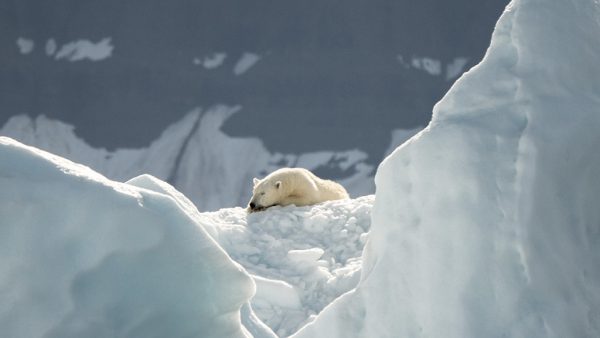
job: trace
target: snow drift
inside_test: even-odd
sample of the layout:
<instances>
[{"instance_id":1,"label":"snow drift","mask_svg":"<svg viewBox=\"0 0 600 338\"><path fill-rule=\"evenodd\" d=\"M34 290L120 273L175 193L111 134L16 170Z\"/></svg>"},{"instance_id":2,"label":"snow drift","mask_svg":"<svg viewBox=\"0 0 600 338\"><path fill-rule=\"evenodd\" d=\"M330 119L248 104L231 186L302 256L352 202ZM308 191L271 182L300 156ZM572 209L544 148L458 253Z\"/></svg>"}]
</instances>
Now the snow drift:
<instances>
[{"instance_id":1,"label":"snow drift","mask_svg":"<svg viewBox=\"0 0 600 338\"><path fill-rule=\"evenodd\" d=\"M149 175L142 175L128 181L127 183L173 197L182 209L208 232L230 256L250 273L256 284L256 294L244 309L251 310L249 315L257 317L260 328L265 323L270 329L249 330L257 338L272 330L282 337L295 332L333 300L357 285L360 272L362 250L367 239L374 196L366 196L355 199L331 201L312 206L300 207L291 206L270 208L266 211L250 214L243 208L227 208L214 212L200 213L186 197L171 186Z\"/></svg>"},{"instance_id":2,"label":"snow drift","mask_svg":"<svg viewBox=\"0 0 600 338\"><path fill-rule=\"evenodd\" d=\"M370 237L363 254L363 269L358 288L337 300L294 337L596 337L600 334L600 212L597 206L600 193L600 160L598 156L600 117L600 3L590 0L553 1L517 0L508 6L496 26L490 47L483 61L463 76L434 108L433 120L424 131L399 148L381 164L376 176L377 188Z\"/></svg>"},{"instance_id":3,"label":"snow drift","mask_svg":"<svg viewBox=\"0 0 600 338\"><path fill-rule=\"evenodd\" d=\"M218 242L230 256L250 273L257 285L257 291L250 304L258 317L281 337L286 337L295 332L333 300L356 286L360 275L361 254L368 235L373 199L372 195L353 199L331 201L313 206L299 207L291 206L270 208L265 211L249 214L242 208L222 209L216 212L201 214L202 223L213 228Z\"/></svg>"},{"instance_id":4,"label":"snow drift","mask_svg":"<svg viewBox=\"0 0 600 338\"><path fill-rule=\"evenodd\" d=\"M249 337L250 333L241 326L240 307L254 294L255 286L248 274L228 256L194 219L183 203L168 195L127 184L113 182L85 167L3 137L0 141L0 325L4 337L147 337Z\"/></svg>"},{"instance_id":5,"label":"snow drift","mask_svg":"<svg viewBox=\"0 0 600 338\"><path fill-rule=\"evenodd\" d=\"M222 209L216 212L200 213L190 200L170 185L150 175L142 175L123 183L111 181L88 168L2 136L0 143L0 296L0 330L9 337L70 337L95 336L148 337L241 337L270 338L290 335L316 315L331 301L356 286L360 273L361 255L370 225L370 215L374 196L327 202L315 206L299 207L275 207L249 216L244 208Z\"/></svg>"}]
</instances>

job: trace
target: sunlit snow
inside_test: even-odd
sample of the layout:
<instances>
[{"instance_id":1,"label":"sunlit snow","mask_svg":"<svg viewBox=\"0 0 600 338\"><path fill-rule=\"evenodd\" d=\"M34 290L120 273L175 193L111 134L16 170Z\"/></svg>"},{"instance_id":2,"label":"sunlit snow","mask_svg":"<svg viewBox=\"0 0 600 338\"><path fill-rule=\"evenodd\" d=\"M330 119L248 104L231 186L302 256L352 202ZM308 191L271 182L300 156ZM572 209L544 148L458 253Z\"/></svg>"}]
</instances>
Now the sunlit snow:
<instances>
[{"instance_id":1,"label":"sunlit snow","mask_svg":"<svg viewBox=\"0 0 600 338\"><path fill-rule=\"evenodd\" d=\"M198 222L172 196L126 184L110 181L88 168L4 137L0 137L0 266L0 326L3 337L19 338L116 337L250 337L250 333L241 326L240 308L254 294L255 286L248 274L228 257Z\"/></svg>"}]
</instances>

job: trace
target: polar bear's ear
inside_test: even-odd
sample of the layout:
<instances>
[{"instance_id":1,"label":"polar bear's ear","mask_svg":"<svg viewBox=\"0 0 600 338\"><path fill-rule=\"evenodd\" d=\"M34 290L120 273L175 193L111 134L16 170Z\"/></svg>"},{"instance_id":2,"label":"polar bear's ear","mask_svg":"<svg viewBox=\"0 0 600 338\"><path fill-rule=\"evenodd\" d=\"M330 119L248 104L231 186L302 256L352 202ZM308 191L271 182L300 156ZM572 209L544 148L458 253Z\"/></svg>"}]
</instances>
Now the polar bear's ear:
<instances>
[{"instance_id":1,"label":"polar bear's ear","mask_svg":"<svg viewBox=\"0 0 600 338\"><path fill-rule=\"evenodd\" d=\"M253 178L253 185L255 186L261 181L259 179L255 178Z\"/></svg>"},{"instance_id":2,"label":"polar bear's ear","mask_svg":"<svg viewBox=\"0 0 600 338\"><path fill-rule=\"evenodd\" d=\"M277 181L275 184L275 188L278 189L279 189L282 183L281 181Z\"/></svg>"}]
</instances>

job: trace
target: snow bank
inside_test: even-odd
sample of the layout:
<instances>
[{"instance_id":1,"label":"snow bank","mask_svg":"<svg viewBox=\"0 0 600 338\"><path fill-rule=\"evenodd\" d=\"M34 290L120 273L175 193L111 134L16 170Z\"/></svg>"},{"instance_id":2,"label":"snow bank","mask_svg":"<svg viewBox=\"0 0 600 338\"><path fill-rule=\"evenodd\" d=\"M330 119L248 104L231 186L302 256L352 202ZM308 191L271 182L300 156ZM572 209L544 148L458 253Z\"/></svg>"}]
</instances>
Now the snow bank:
<instances>
[{"instance_id":1,"label":"snow bank","mask_svg":"<svg viewBox=\"0 0 600 338\"><path fill-rule=\"evenodd\" d=\"M2 337L62 337L250 337L249 333L241 326L240 308L254 294L254 283L239 265L233 262L193 218L195 210L167 194L136 187L134 183L150 185L150 179L140 178L128 185L110 181L86 167L2 137L0 142L0 318ZM246 304L244 321L260 326ZM168 185L163 185L163 189L169 191Z\"/></svg>"},{"instance_id":2,"label":"snow bank","mask_svg":"<svg viewBox=\"0 0 600 338\"><path fill-rule=\"evenodd\" d=\"M358 284L360 272L362 250L367 239L371 221L371 212L374 196L366 196L351 200L343 200L327 202L313 206L299 207L291 206L271 208L263 212L250 214L243 208L222 209L216 212L200 213L190 200L171 186L149 175L141 175L126 183L172 197L181 209L195 222L201 225L222 247L231 257L249 272L256 285L256 293L245 308L250 309L241 319L250 322L244 324L255 338L275 336L272 330L282 337L292 334L321 311L329 303Z\"/></svg>"},{"instance_id":3,"label":"snow bank","mask_svg":"<svg viewBox=\"0 0 600 338\"><path fill-rule=\"evenodd\" d=\"M216 232L215 238L231 257L248 271L256 281L257 291L250 303L257 316L281 337L290 335L320 312L329 303L357 285L360 273L361 255L371 223L371 212L374 196L367 196L356 199L326 202L315 206L298 207L292 206L270 208L263 212L248 214L244 208L222 209L216 212L199 214L201 224L211 226Z\"/></svg>"},{"instance_id":4,"label":"snow bank","mask_svg":"<svg viewBox=\"0 0 600 338\"><path fill-rule=\"evenodd\" d=\"M381 164L376 177L377 190L369 239L363 255L363 270L358 287L337 300L294 337L599 337L600 330L600 210L597 206L600 193L600 157L596 156L600 138L600 67L600 3L592 0L566 0L562 1L516 0L508 6L497 24L487 55L481 63L462 77L435 107L433 120L427 129L399 148Z\"/></svg>"},{"instance_id":5,"label":"snow bank","mask_svg":"<svg viewBox=\"0 0 600 338\"><path fill-rule=\"evenodd\" d=\"M291 334L321 311L326 305L358 284L363 246L366 242L374 196L367 196L352 200L333 201L306 207L277 207L249 215L242 207L201 214L190 200L170 185L150 175L142 175L123 183L111 181L86 167L1 136L0 142L0 298L0 329L9 337L71 337L96 336L153 337L239 337L272 338Z\"/></svg>"}]
</instances>

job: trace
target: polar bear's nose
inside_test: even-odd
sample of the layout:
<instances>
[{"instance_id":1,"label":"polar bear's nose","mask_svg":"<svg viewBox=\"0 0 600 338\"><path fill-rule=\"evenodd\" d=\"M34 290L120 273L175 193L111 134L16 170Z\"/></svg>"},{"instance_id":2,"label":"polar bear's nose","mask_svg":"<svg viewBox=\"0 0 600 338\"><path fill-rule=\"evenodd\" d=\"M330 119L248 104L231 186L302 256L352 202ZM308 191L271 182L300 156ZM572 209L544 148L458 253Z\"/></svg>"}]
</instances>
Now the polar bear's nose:
<instances>
[{"instance_id":1,"label":"polar bear's nose","mask_svg":"<svg viewBox=\"0 0 600 338\"><path fill-rule=\"evenodd\" d=\"M256 203L251 202L249 205L251 209L254 209L256 205L254 204Z\"/></svg>"}]
</instances>

